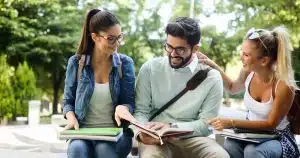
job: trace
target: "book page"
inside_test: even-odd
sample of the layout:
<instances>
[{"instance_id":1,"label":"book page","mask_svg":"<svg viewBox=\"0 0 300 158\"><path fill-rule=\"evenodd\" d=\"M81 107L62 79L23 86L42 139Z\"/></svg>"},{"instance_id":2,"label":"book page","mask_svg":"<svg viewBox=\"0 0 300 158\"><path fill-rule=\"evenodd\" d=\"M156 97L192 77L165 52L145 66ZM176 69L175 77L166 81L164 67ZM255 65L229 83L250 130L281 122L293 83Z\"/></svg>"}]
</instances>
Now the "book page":
<instances>
[{"instance_id":1,"label":"book page","mask_svg":"<svg viewBox=\"0 0 300 158\"><path fill-rule=\"evenodd\" d=\"M185 135L193 133L193 130L188 129L172 128L167 128L160 130L157 131L147 128L143 125L137 122L131 122L133 125L137 127L140 131L145 133L157 139L159 139L159 137L166 136L178 136Z\"/></svg>"},{"instance_id":2,"label":"book page","mask_svg":"<svg viewBox=\"0 0 300 158\"><path fill-rule=\"evenodd\" d=\"M149 135L157 139L159 139L160 136L158 132L154 130L147 128L142 124L138 122L131 122L131 124L137 127L140 131Z\"/></svg>"},{"instance_id":3,"label":"book page","mask_svg":"<svg viewBox=\"0 0 300 158\"><path fill-rule=\"evenodd\" d=\"M189 134L193 133L193 130L188 129L172 128L168 128L158 131L159 135L162 136L180 136Z\"/></svg>"}]
</instances>

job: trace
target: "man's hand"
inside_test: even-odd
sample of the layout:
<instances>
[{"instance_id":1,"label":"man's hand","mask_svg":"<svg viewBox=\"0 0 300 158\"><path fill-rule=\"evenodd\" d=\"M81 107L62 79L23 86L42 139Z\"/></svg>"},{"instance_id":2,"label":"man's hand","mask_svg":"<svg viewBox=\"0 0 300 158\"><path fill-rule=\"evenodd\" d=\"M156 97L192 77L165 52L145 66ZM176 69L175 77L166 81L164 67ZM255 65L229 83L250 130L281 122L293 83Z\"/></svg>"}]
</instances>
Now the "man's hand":
<instances>
[{"instance_id":1,"label":"man's hand","mask_svg":"<svg viewBox=\"0 0 300 158\"><path fill-rule=\"evenodd\" d=\"M145 133L141 132L138 136L140 140L143 144L150 145L160 145L160 140L152 137L153 136L150 136Z\"/></svg>"},{"instance_id":2,"label":"man's hand","mask_svg":"<svg viewBox=\"0 0 300 158\"><path fill-rule=\"evenodd\" d=\"M68 123L65 127L65 130L72 129L78 130L79 128L79 124L77 120L73 111L71 111L66 114L66 115Z\"/></svg>"},{"instance_id":3,"label":"man's hand","mask_svg":"<svg viewBox=\"0 0 300 158\"><path fill-rule=\"evenodd\" d=\"M116 107L115 114L115 119L116 121L118 126L122 125L121 124L121 119L127 120L127 121L131 122L135 122L136 120L131 114L128 109L129 108L123 105L119 105Z\"/></svg>"},{"instance_id":4,"label":"man's hand","mask_svg":"<svg viewBox=\"0 0 300 158\"><path fill-rule=\"evenodd\" d=\"M160 140L154 138L150 136L145 133L141 132L138 136L139 136L141 142L148 145L158 145L160 144ZM150 122L146 124L145 123L145 127L150 129L153 130L157 131L162 130L168 128L170 128L170 125L165 123L157 122Z\"/></svg>"},{"instance_id":5,"label":"man's hand","mask_svg":"<svg viewBox=\"0 0 300 158\"><path fill-rule=\"evenodd\" d=\"M157 130L162 130L168 128L170 128L170 125L165 123L157 122L150 122L146 124L145 127L150 129L152 130L159 131Z\"/></svg>"}]
</instances>

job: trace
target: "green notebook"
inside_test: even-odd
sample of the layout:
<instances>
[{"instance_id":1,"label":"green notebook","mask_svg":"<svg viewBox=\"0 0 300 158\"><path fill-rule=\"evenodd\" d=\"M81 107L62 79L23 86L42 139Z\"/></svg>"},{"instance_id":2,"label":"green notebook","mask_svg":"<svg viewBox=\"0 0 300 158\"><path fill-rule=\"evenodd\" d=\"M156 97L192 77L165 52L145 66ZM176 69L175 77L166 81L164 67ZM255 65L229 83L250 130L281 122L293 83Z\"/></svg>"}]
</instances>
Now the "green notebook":
<instances>
[{"instance_id":1,"label":"green notebook","mask_svg":"<svg viewBox=\"0 0 300 158\"><path fill-rule=\"evenodd\" d=\"M66 130L59 132L58 137L61 140L76 139L95 140L110 141L117 142L122 136L123 135L122 128L81 128L78 130Z\"/></svg>"},{"instance_id":2,"label":"green notebook","mask_svg":"<svg viewBox=\"0 0 300 158\"><path fill-rule=\"evenodd\" d=\"M121 131L122 133L122 128L81 128L78 130L66 130L61 132L61 134L66 135L79 135L96 136L117 136Z\"/></svg>"}]
</instances>

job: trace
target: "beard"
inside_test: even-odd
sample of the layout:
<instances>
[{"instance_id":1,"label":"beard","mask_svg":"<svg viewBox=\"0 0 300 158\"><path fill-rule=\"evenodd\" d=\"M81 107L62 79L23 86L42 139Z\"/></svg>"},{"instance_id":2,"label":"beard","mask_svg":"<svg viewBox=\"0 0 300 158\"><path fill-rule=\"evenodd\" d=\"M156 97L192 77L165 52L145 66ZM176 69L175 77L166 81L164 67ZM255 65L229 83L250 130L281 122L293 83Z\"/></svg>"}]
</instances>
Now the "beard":
<instances>
[{"instance_id":1,"label":"beard","mask_svg":"<svg viewBox=\"0 0 300 158\"><path fill-rule=\"evenodd\" d=\"M170 55L168 56L169 60L169 64L172 68L177 69L184 67L190 60L192 57L193 53L192 53L187 57L185 58L180 56L176 57L171 57ZM173 59L171 58L176 58L181 60L181 63L176 65L173 65L171 60Z\"/></svg>"}]
</instances>

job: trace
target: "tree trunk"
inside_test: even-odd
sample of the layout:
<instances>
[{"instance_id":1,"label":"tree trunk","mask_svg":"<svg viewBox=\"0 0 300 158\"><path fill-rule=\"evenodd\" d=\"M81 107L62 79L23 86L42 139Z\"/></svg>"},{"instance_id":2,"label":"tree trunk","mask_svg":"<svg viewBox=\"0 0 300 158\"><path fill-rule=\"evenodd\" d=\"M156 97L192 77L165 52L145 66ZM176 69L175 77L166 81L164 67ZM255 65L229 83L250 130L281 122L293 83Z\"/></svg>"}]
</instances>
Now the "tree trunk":
<instances>
[{"instance_id":1,"label":"tree trunk","mask_svg":"<svg viewBox=\"0 0 300 158\"><path fill-rule=\"evenodd\" d=\"M53 105L52 103L53 109L53 114L57 114L58 112L58 104L59 96L58 98L59 92L59 86L58 88L57 84L53 83L54 84L53 87Z\"/></svg>"},{"instance_id":2,"label":"tree trunk","mask_svg":"<svg viewBox=\"0 0 300 158\"><path fill-rule=\"evenodd\" d=\"M58 72L56 71L52 73L52 77L53 91L53 105L52 103L53 110L53 114L57 114L58 112L58 105L60 97L59 96L59 92L62 82L63 82L64 72Z\"/></svg>"}]
</instances>

